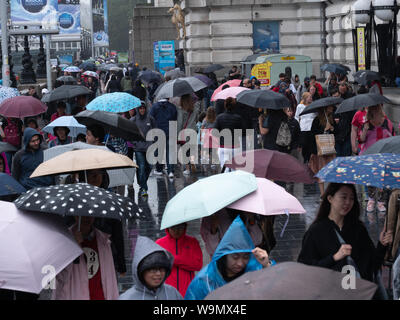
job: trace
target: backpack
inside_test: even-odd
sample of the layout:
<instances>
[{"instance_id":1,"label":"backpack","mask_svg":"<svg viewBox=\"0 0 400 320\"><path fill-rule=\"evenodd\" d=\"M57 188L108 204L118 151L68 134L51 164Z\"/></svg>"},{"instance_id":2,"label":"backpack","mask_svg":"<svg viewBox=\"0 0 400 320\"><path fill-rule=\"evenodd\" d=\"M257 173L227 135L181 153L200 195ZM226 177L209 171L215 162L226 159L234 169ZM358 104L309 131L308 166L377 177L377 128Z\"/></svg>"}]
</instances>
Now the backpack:
<instances>
[{"instance_id":1,"label":"backpack","mask_svg":"<svg viewBox=\"0 0 400 320\"><path fill-rule=\"evenodd\" d=\"M13 121L8 121L8 125L4 128L4 133L6 137L5 137L4 141L16 147L19 147L21 143L21 136L19 128L17 124Z\"/></svg>"},{"instance_id":2,"label":"backpack","mask_svg":"<svg viewBox=\"0 0 400 320\"><path fill-rule=\"evenodd\" d=\"M279 146L285 147L289 147L291 143L292 140L291 133L289 126L287 122L282 121L279 129L277 134L276 143Z\"/></svg>"}]
</instances>

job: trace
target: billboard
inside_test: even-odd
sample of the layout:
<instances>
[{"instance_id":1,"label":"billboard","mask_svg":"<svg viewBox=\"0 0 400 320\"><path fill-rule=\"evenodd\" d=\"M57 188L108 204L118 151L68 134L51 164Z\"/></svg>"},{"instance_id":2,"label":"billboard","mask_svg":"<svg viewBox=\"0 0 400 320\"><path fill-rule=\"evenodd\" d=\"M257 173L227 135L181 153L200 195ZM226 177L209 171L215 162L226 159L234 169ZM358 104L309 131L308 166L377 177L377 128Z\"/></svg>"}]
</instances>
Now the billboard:
<instances>
[{"instance_id":1,"label":"billboard","mask_svg":"<svg viewBox=\"0 0 400 320\"><path fill-rule=\"evenodd\" d=\"M60 35L66 35L64 34L73 35L80 35L81 33L80 26L81 28L80 19L80 0L58 0L58 19L60 26Z\"/></svg>"},{"instance_id":2,"label":"billboard","mask_svg":"<svg viewBox=\"0 0 400 320\"><path fill-rule=\"evenodd\" d=\"M280 25L280 21L258 21L253 23L253 50L255 54L261 52L267 52L268 54L279 53L280 49L279 37Z\"/></svg>"},{"instance_id":3,"label":"billboard","mask_svg":"<svg viewBox=\"0 0 400 320\"><path fill-rule=\"evenodd\" d=\"M50 16L57 17L58 5L58 0L10 0L11 16L11 20L14 22L23 22L27 21L34 22L42 22L45 18L49 18Z\"/></svg>"},{"instance_id":4,"label":"billboard","mask_svg":"<svg viewBox=\"0 0 400 320\"><path fill-rule=\"evenodd\" d=\"M159 70L164 76L165 72L166 72L164 68L169 67L175 67L175 42L173 41L160 41L158 42L159 60Z\"/></svg>"},{"instance_id":5,"label":"billboard","mask_svg":"<svg viewBox=\"0 0 400 320\"><path fill-rule=\"evenodd\" d=\"M159 70L159 47L158 42L153 42L154 61L154 70Z\"/></svg>"},{"instance_id":6,"label":"billboard","mask_svg":"<svg viewBox=\"0 0 400 320\"><path fill-rule=\"evenodd\" d=\"M108 27L108 13L107 0L92 0L93 24L93 31L94 47L105 47L109 46Z\"/></svg>"}]
</instances>

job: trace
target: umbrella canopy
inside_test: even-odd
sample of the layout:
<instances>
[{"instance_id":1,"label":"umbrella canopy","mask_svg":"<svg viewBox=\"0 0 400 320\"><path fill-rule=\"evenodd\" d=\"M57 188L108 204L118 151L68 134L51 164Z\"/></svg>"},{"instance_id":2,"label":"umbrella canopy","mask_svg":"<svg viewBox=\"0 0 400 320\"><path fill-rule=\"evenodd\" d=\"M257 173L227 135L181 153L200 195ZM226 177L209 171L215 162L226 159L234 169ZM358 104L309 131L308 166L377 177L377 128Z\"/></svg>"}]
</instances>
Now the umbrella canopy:
<instances>
[{"instance_id":1,"label":"umbrella canopy","mask_svg":"<svg viewBox=\"0 0 400 320\"><path fill-rule=\"evenodd\" d=\"M356 110L360 110L365 107L375 106L375 105L387 103L388 104L395 104L387 98L379 94L372 93L368 93L366 94L360 94L353 97L345 100L341 103L336 111L337 114Z\"/></svg>"},{"instance_id":2,"label":"umbrella canopy","mask_svg":"<svg viewBox=\"0 0 400 320\"><path fill-rule=\"evenodd\" d=\"M76 150L64 153L40 164L31 175L32 178L50 175L57 175L81 171L99 169L122 168L137 167L137 165L130 159L126 156L112 152L98 149L83 149L81 150Z\"/></svg>"},{"instance_id":3,"label":"umbrella canopy","mask_svg":"<svg viewBox=\"0 0 400 320\"><path fill-rule=\"evenodd\" d=\"M211 98L212 99L220 92L221 92L223 87L226 85L228 85L230 87L239 87L242 81L238 79L234 79L236 80L231 80L224 83L215 90Z\"/></svg>"},{"instance_id":4,"label":"umbrella canopy","mask_svg":"<svg viewBox=\"0 0 400 320\"><path fill-rule=\"evenodd\" d=\"M204 75L200 74L195 74L194 77L200 80L206 84L207 86L211 86L213 83L213 81L208 77Z\"/></svg>"},{"instance_id":5,"label":"umbrella canopy","mask_svg":"<svg viewBox=\"0 0 400 320\"><path fill-rule=\"evenodd\" d=\"M141 71L139 74L138 78L142 81L146 83L157 82L162 82L162 77L159 73L149 70L145 70L147 71Z\"/></svg>"},{"instance_id":6,"label":"umbrella canopy","mask_svg":"<svg viewBox=\"0 0 400 320\"><path fill-rule=\"evenodd\" d=\"M133 109L141 106L141 101L136 97L128 93L122 92L111 93L102 95L96 98L89 103L86 107L87 110L94 111L101 111L117 113L121 113L129 111Z\"/></svg>"},{"instance_id":7,"label":"umbrella canopy","mask_svg":"<svg viewBox=\"0 0 400 320\"><path fill-rule=\"evenodd\" d=\"M253 107L258 108L278 110L292 106L288 98L281 94L270 90L250 90L252 91L241 92L237 97L237 102Z\"/></svg>"},{"instance_id":8,"label":"umbrella canopy","mask_svg":"<svg viewBox=\"0 0 400 320\"><path fill-rule=\"evenodd\" d=\"M225 100L228 98L234 98L236 99L238 95L239 94L245 91L251 91L250 89L242 87L230 87L218 93L215 97L211 99L211 101L224 100Z\"/></svg>"},{"instance_id":9,"label":"umbrella canopy","mask_svg":"<svg viewBox=\"0 0 400 320\"><path fill-rule=\"evenodd\" d=\"M0 142L0 153L7 152L14 152L18 151L18 148L6 142Z\"/></svg>"},{"instance_id":10,"label":"umbrella canopy","mask_svg":"<svg viewBox=\"0 0 400 320\"><path fill-rule=\"evenodd\" d=\"M133 202L129 198L123 197L113 192L84 183L76 183L78 184L59 185L32 189L27 192L14 201L16 207L22 210L26 210L64 216L72 216L106 218L115 219L119 220L140 217L141 209Z\"/></svg>"},{"instance_id":11,"label":"umbrella canopy","mask_svg":"<svg viewBox=\"0 0 400 320\"><path fill-rule=\"evenodd\" d=\"M345 274L325 268L310 266L294 262L284 262L271 267L252 272L248 272L240 277L213 291L207 296L205 300L370 300L374 295L377 288L377 284L358 278L355 281L355 289L347 290L343 288L342 284Z\"/></svg>"},{"instance_id":12,"label":"umbrella canopy","mask_svg":"<svg viewBox=\"0 0 400 320\"><path fill-rule=\"evenodd\" d=\"M95 66L94 62L90 61L86 61L82 63L79 67L81 70L88 71L96 71L96 64Z\"/></svg>"},{"instance_id":13,"label":"umbrella canopy","mask_svg":"<svg viewBox=\"0 0 400 320\"><path fill-rule=\"evenodd\" d=\"M93 92L84 86L78 85L63 85L53 90L49 93L43 96L42 101L43 102L47 103L55 101L69 99L84 95L89 95Z\"/></svg>"},{"instance_id":14,"label":"umbrella canopy","mask_svg":"<svg viewBox=\"0 0 400 320\"><path fill-rule=\"evenodd\" d=\"M74 77L70 76L62 76L58 78L57 77L56 81L63 82L73 83L76 84L77 82L77 81Z\"/></svg>"},{"instance_id":15,"label":"umbrella canopy","mask_svg":"<svg viewBox=\"0 0 400 320\"><path fill-rule=\"evenodd\" d=\"M111 67L109 70L112 72L118 72L124 70L120 67Z\"/></svg>"},{"instance_id":16,"label":"umbrella canopy","mask_svg":"<svg viewBox=\"0 0 400 320\"><path fill-rule=\"evenodd\" d=\"M65 145L61 145L51 148L44 150L44 161L49 160L70 151L88 149L98 149L106 151L111 152L106 146L102 146L92 145L85 143L78 142ZM125 168L123 169L108 169L107 171L109 178L109 183L108 188L113 188L111 187L130 185L134 181L135 173L135 168Z\"/></svg>"},{"instance_id":17,"label":"umbrella canopy","mask_svg":"<svg viewBox=\"0 0 400 320\"><path fill-rule=\"evenodd\" d=\"M378 72L367 70L361 70L353 74L354 80L354 82L356 82L362 85L366 85L371 81L379 81L382 79L381 78Z\"/></svg>"},{"instance_id":18,"label":"umbrella canopy","mask_svg":"<svg viewBox=\"0 0 400 320\"><path fill-rule=\"evenodd\" d=\"M255 192L251 193L228 206L228 208L249 212L266 216L286 214L304 214L306 211L298 200L294 196L290 194L283 188L269 180L264 178L257 178L257 183L258 187Z\"/></svg>"},{"instance_id":19,"label":"umbrella canopy","mask_svg":"<svg viewBox=\"0 0 400 320\"><path fill-rule=\"evenodd\" d=\"M165 83L158 93L156 97L157 101L161 99L176 97L178 97L198 91L207 87L205 83L198 79L194 77L188 77L184 78L181 78Z\"/></svg>"},{"instance_id":20,"label":"umbrella canopy","mask_svg":"<svg viewBox=\"0 0 400 320\"><path fill-rule=\"evenodd\" d=\"M292 156L287 154L276 151L264 149L258 150L251 150L243 153L242 155L234 157L231 164L225 164L229 168L243 170L254 174L256 177L265 178L276 181L312 184L317 180L313 178L313 174L309 167L305 165ZM243 159L247 159L251 163L243 163Z\"/></svg>"},{"instance_id":21,"label":"umbrella canopy","mask_svg":"<svg viewBox=\"0 0 400 320\"><path fill-rule=\"evenodd\" d=\"M352 70L348 67L340 64L333 63L331 64L323 64L325 65L321 66L321 70L324 71L333 72L337 74L341 74L345 75Z\"/></svg>"},{"instance_id":22,"label":"umbrella canopy","mask_svg":"<svg viewBox=\"0 0 400 320\"><path fill-rule=\"evenodd\" d=\"M31 116L35 116L46 112L48 108L46 105L39 100L33 97L29 96L18 96L11 98L4 101L0 104L0 114L6 117L23 119L23 118Z\"/></svg>"},{"instance_id":23,"label":"umbrella canopy","mask_svg":"<svg viewBox=\"0 0 400 320\"><path fill-rule=\"evenodd\" d=\"M181 72L180 68L175 68L175 69L168 71L164 74L165 79L167 77L168 77L172 80L178 79L179 78L186 77L186 75L182 70Z\"/></svg>"},{"instance_id":24,"label":"umbrella canopy","mask_svg":"<svg viewBox=\"0 0 400 320\"><path fill-rule=\"evenodd\" d=\"M220 174L202 179L190 185L182 190L173 198L168 202L162 217L161 226L161 230L169 227L193 220L209 216L220 210L257 189L257 181L254 175L241 171L235 171L235 172Z\"/></svg>"},{"instance_id":25,"label":"umbrella canopy","mask_svg":"<svg viewBox=\"0 0 400 320\"><path fill-rule=\"evenodd\" d=\"M70 67L66 67L64 70L64 71L72 73L77 73L81 72L81 69L79 67L73 66L68 66Z\"/></svg>"},{"instance_id":26,"label":"umbrella canopy","mask_svg":"<svg viewBox=\"0 0 400 320\"><path fill-rule=\"evenodd\" d=\"M22 185L11 176L5 173L0 173L0 196L17 195L24 193L26 190Z\"/></svg>"},{"instance_id":27,"label":"umbrella canopy","mask_svg":"<svg viewBox=\"0 0 400 320\"><path fill-rule=\"evenodd\" d=\"M134 122L122 117L115 113L111 113L102 111L94 111L86 110L74 116L78 121L78 122L88 127L92 125L98 125L102 126L106 132L129 141L145 141L145 137L141 131Z\"/></svg>"},{"instance_id":28,"label":"umbrella canopy","mask_svg":"<svg viewBox=\"0 0 400 320\"><path fill-rule=\"evenodd\" d=\"M220 64L213 64L203 69L203 73L210 73L220 70L225 68Z\"/></svg>"},{"instance_id":29,"label":"umbrella canopy","mask_svg":"<svg viewBox=\"0 0 400 320\"><path fill-rule=\"evenodd\" d=\"M66 70L64 69L70 66L67 64L60 64L59 66L62 71Z\"/></svg>"},{"instance_id":30,"label":"umbrella canopy","mask_svg":"<svg viewBox=\"0 0 400 320\"><path fill-rule=\"evenodd\" d=\"M382 139L375 143L364 152L363 155L368 155L382 153L387 153L400 154L400 136L393 136L395 137L385 138L387 139Z\"/></svg>"},{"instance_id":31,"label":"umbrella canopy","mask_svg":"<svg viewBox=\"0 0 400 320\"><path fill-rule=\"evenodd\" d=\"M93 77L94 78L99 79L99 74L98 76L97 72L91 71L86 71L82 74L85 76Z\"/></svg>"},{"instance_id":32,"label":"umbrella canopy","mask_svg":"<svg viewBox=\"0 0 400 320\"><path fill-rule=\"evenodd\" d=\"M0 85L0 105L4 100L18 96L20 96L20 95L19 91L15 88L7 87Z\"/></svg>"},{"instance_id":33,"label":"umbrella canopy","mask_svg":"<svg viewBox=\"0 0 400 320\"><path fill-rule=\"evenodd\" d=\"M54 128L59 127L65 127L69 128L70 132L69 132L68 136L72 137L76 137L80 134L85 134L86 136L86 130L87 132L86 126L82 125L72 116L63 116L58 118L43 128L43 131L49 133L53 135L54 133Z\"/></svg>"},{"instance_id":34,"label":"umbrella canopy","mask_svg":"<svg viewBox=\"0 0 400 320\"><path fill-rule=\"evenodd\" d=\"M39 294L43 288L42 281L44 277L43 268L47 266L52 266L55 272L54 277L84 252L82 250L60 219L42 214L34 214L18 210L13 203L0 201L0 269L1 289L6 289Z\"/></svg>"},{"instance_id":35,"label":"umbrella canopy","mask_svg":"<svg viewBox=\"0 0 400 320\"><path fill-rule=\"evenodd\" d=\"M357 184L387 189L395 189L400 188L400 154L374 154L372 155L367 155L348 157L339 157L330 162L330 163L320 170L316 176L322 180L328 182L351 184Z\"/></svg>"},{"instance_id":36,"label":"umbrella canopy","mask_svg":"<svg viewBox=\"0 0 400 320\"><path fill-rule=\"evenodd\" d=\"M345 100L344 99L337 97L328 97L320 99L319 99L313 102L308 106L304 109L304 111L299 115L301 116L307 114L314 113L318 111L318 109L330 106L334 106L343 102Z\"/></svg>"}]
</instances>

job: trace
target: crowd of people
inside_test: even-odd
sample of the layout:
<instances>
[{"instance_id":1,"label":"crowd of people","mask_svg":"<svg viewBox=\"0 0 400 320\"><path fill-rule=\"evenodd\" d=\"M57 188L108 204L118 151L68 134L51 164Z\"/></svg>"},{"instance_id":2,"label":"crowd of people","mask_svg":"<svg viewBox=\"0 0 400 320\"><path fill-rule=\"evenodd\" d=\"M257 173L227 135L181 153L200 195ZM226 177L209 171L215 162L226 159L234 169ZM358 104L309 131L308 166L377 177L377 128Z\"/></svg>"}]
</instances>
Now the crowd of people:
<instances>
[{"instance_id":1,"label":"crowd of people","mask_svg":"<svg viewBox=\"0 0 400 320\"><path fill-rule=\"evenodd\" d=\"M152 168L145 156L152 141L126 141L117 137L107 135L103 127L96 125L87 127L87 133L71 139L68 127L56 127L52 134L42 132L46 119L50 121L85 110L86 105L100 95L116 92L128 92L141 100L140 107L120 115L136 124L145 136L152 129L161 129L168 138L173 135L170 131L170 121L177 121L177 132L189 128L198 131L198 145L206 143L204 132L212 129L232 131L232 141L219 140L218 152L220 169L237 154L248 148L245 129L255 130L254 148L278 151L292 155L307 165L316 174L334 158L361 154L376 142L395 135L395 128L380 105L335 115L335 105L320 108L316 113L300 115L313 102L328 96L348 99L355 95L370 92L383 92L378 81L357 87L350 84L346 76L331 73L325 83L319 83L315 75L302 79L283 73L279 75L279 81L269 88L262 87L260 81L254 77L246 78L235 65L223 81L218 81L215 73L204 74L201 68L195 71L210 78L212 83L200 91L178 97L156 100L156 93L161 81L141 81L139 65L122 66L119 71L97 72L97 76L84 76L79 73L73 75L79 84L91 89L92 94L54 103L48 106L54 113L23 119L3 118L0 128L1 140L15 146L19 151L2 153L0 159L0 171L10 175L27 189L52 185L56 183L53 177L30 178L31 174L44 160L44 149L79 141L98 146L106 146L112 151L135 158L138 168L136 172L140 198L148 197L148 181ZM273 267L276 262L268 258L275 245L265 238L255 214L224 209L210 217L203 219L200 233L211 260L209 264L203 266L203 254L198 239L186 234L187 223L167 228L165 237L155 240L140 235L136 242L132 265L133 287L122 294L118 291L117 274L126 275L122 224L91 218L82 218L77 229L78 219L67 223L78 244L93 253L95 262L89 261L82 255L57 275L57 284L52 299L123 300L201 300L214 290L251 271ZM362 210L355 187L351 185L330 183L326 190L323 182L319 181L321 200L316 219L305 234L298 262L339 271L347 264L355 265L360 278L373 281L381 268L392 243L398 248L398 236L394 237L396 225L392 224L390 229L382 230L376 248L360 218ZM281 110L269 110L268 106L258 109L237 102L235 98L211 101L214 92L219 86L224 90L231 87L227 81L239 79L241 87L253 90L272 90L286 96L291 105ZM398 193L368 187L367 218L374 223L375 204L381 218L386 218L388 200L394 201ZM89 170L85 178L82 172L68 177L66 183L84 182L107 189L109 178L106 170ZM315 136L329 132L334 135L336 155L318 155ZM176 175L176 166L168 161L169 148L167 143L166 165L156 164L153 175L160 177L165 174L172 180ZM192 162L184 167L183 175L194 174L199 166ZM236 128L244 131L239 140L233 133ZM27 94L39 99L34 87ZM0 296L9 297L9 290L1 290ZM178 136L177 145L183 145L187 142ZM392 252L392 262L398 257L398 252ZM162 81L168 82L171 78L165 77Z\"/></svg>"}]
</instances>

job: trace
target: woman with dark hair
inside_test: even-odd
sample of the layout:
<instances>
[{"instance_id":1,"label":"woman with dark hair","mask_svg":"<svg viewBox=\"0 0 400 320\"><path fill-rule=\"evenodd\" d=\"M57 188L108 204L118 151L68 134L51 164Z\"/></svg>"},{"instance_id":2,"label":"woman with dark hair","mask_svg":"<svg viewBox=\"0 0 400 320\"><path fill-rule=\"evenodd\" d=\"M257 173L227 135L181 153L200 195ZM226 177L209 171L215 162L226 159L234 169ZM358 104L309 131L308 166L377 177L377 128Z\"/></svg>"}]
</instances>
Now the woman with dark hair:
<instances>
[{"instance_id":1,"label":"woman with dark hair","mask_svg":"<svg viewBox=\"0 0 400 320\"><path fill-rule=\"evenodd\" d=\"M389 232L382 231L379 238L379 242L376 249L363 223L359 220L360 214L360 206L357 197L356 189L354 185L331 183L328 187L322 198L322 202L315 220L303 237L302 248L298 258L298 262L310 265L327 268L341 272L344 267L349 265L353 266L360 277L366 280L372 281L374 276L381 266L388 246L393 241L393 235Z\"/></svg>"},{"instance_id":2,"label":"woman with dark hair","mask_svg":"<svg viewBox=\"0 0 400 320\"><path fill-rule=\"evenodd\" d=\"M308 89L308 92L310 92L312 96L313 100L314 101L315 101L321 98L321 96L318 91L317 87L314 85L310 85Z\"/></svg>"}]
</instances>

